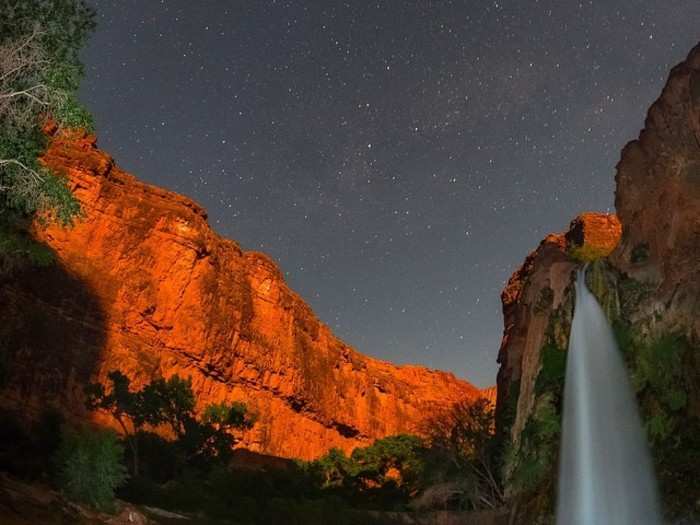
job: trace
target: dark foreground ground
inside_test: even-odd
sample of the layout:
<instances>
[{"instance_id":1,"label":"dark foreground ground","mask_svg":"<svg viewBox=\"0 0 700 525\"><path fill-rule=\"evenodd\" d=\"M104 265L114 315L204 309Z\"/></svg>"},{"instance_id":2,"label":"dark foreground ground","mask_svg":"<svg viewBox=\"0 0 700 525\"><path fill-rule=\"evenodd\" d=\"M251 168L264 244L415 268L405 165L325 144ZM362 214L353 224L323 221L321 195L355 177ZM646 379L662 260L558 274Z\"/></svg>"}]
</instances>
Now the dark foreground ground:
<instances>
[{"instance_id":1,"label":"dark foreground ground","mask_svg":"<svg viewBox=\"0 0 700 525\"><path fill-rule=\"evenodd\" d=\"M237 522L213 521L200 516L171 513L164 510L118 502L118 509L114 515L95 512L66 500L57 492L41 484L28 484L0 473L0 524L5 525L229 525ZM364 511L357 513L358 523L381 525L508 525L508 516L504 511L486 512L463 512L441 511L421 513Z\"/></svg>"}]
</instances>

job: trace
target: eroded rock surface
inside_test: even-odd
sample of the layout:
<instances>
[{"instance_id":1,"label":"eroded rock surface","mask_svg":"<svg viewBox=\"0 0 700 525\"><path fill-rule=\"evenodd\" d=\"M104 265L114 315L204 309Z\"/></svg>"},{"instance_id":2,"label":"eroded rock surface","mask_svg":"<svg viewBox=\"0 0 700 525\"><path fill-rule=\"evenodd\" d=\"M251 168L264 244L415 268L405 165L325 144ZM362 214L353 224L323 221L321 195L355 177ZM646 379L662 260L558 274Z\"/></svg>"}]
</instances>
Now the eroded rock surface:
<instances>
[{"instance_id":1,"label":"eroded rock surface","mask_svg":"<svg viewBox=\"0 0 700 525\"><path fill-rule=\"evenodd\" d=\"M586 214L573 221L567 235L549 236L512 277L502 295L505 321L504 336L499 355L497 430L505 445L504 468L509 493L522 495L524 523L552 512L566 351L573 307L573 270L583 262L592 261L585 280L609 318L623 353L651 446L666 514L675 519L697 514L700 486L694 474L698 469L697 436L700 431L700 227L700 45L672 71L659 99L651 106L639 138L625 146L617 170L616 205L618 217Z\"/></svg>"},{"instance_id":2,"label":"eroded rock surface","mask_svg":"<svg viewBox=\"0 0 700 525\"><path fill-rule=\"evenodd\" d=\"M580 215L572 221L567 232L547 236L525 260L523 264L511 277L501 295L504 320L504 334L499 352L498 395L497 409L499 418L506 417L505 410L510 410L508 426L513 441L517 442L532 411L535 401L535 383L541 368L541 351L549 334L560 347L565 348L568 338L567 324L550 327L551 319L556 311L567 311L570 317L572 306L571 286L573 271L583 263L576 254L596 254L609 255L619 242L620 226L616 216L608 214L588 212Z\"/></svg>"},{"instance_id":3,"label":"eroded rock surface","mask_svg":"<svg viewBox=\"0 0 700 525\"><path fill-rule=\"evenodd\" d=\"M436 409L479 396L479 390L451 374L415 366L398 366L362 355L334 336L298 295L288 288L277 265L262 253L243 251L236 242L217 236L207 224L205 210L186 197L142 183L116 166L112 158L97 148L93 136L56 135L44 159L48 166L65 174L86 215L71 229L36 226L36 236L56 253L57 265L44 270L34 270L0 286L0 314L6 322L0 329L13 369L3 403L39 408L49 401L82 413L81 387L88 379L104 381L107 373L117 368L129 376L136 387L158 376L190 376L200 406L213 402L238 400L247 403L259 416L255 427L243 436L242 445L256 451L286 457L313 458L336 446L348 450L383 436L413 431Z\"/></svg>"},{"instance_id":4,"label":"eroded rock surface","mask_svg":"<svg viewBox=\"0 0 700 525\"><path fill-rule=\"evenodd\" d=\"M623 226L622 242L611 258L612 263L623 272L637 281L653 284L655 289L640 306L640 311L658 311L668 329L685 329L700 335L700 45L690 52L686 61L673 68L661 95L649 110L644 127L638 139L626 145L617 168L616 209Z\"/></svg>"}]
</instances>

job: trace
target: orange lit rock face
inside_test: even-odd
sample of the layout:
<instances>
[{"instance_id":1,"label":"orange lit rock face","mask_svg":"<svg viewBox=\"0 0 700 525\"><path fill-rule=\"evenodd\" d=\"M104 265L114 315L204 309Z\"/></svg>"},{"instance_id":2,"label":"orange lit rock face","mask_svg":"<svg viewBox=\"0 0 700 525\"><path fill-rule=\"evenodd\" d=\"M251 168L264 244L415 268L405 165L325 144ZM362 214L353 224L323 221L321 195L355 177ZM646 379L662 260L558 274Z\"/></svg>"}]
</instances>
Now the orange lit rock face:
<instances>
[{"instance_id":1,"label":"orange lit rock face","mask_svg":"<svg viewBox=\"0 0 700 525\"><path fill-rule=\"evenodd\" d=\"M483 389L480 392L481 397L487 400L489 404L494 409L496 405L497 391L497 387L498 386L494 385Z\"/></svg>"},{"instance_id":2,"label":"orange lit rock face","mask_svg":"<svg viewBox=\"0 0 700 525\"><path fill-rule=\"evenodd\" d=\"M565 237L569 251L579 252L586 258L592 260L610 255L618 245L620 240L622 229L620 222L616 215L587 212L581 214L572 221Z\"/></svg>"},{"instance_id":3,"label":"orange lit rock face","mask_svg":"<svg viewBox=\"0 0 700 525\"><path fill-rule=\"evenodd\" d=\"M589 258L606 256L612 252L619 242L621 231L619 222L614 215L587 212L576 217L565 234L553 234L546 237L535 251L528 255L523 264L510 278L501 296L503 306L504 332L498 359L500 366L498 374L497 401L497 416L499 421L505 416L504 412L512 399L518 399L514 408L514 420L509 422L512 439L516 442L532 411L535 398L535 383L541 367L540 354L552 314L561 307L570 313L573 307L571 289L573 273L581 264L580 256L585 255ZM568 332L553 335L561 341L560 346L566 347Z\"/></svg>"},{"instance_id":4,"label":"orange lit rock face","mask_svg":"<svg viewBox=\"0 0 700 525\"><path fill-rule=\"evenodd\" d=\"M205 211L186 197L142 183L120 170L109 156L97 149L93 138L84 136L57 136L45 156L46 165L66 174L86 216L71 229L37 227L36 235L55 251L58 263L55 268L34 272L0 288L0 314L11 316L15 327L13 359L18 367L5 401L37 406L49 399L81 412L81 385L90 378L104 380L109 370L120 369L138 386L157 376L191 376L200 407L211 402L241 400L259 414L258 423L243 438L242 445L261 452L286 457L313 458L336 446L348 450L383 436L412 431L438 408L480 396L477 388L446 373L415 366L397 366L361 355L340 341L315 316L301 298L287 287L277 266L264 254L242 251L236 242L218 237L207 224ZM38 348L28 318L35 310L49 325ZM65 279L73 288L60 285Z\"/></svg>"}]
</instances>

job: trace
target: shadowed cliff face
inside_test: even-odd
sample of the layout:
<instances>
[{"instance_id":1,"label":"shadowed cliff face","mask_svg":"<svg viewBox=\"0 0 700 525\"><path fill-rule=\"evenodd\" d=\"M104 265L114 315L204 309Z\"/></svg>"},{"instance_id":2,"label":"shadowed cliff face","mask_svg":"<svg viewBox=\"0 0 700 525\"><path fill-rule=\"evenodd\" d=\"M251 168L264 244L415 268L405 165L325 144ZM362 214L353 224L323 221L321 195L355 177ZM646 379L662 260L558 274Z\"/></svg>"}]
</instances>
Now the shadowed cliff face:
<instances>
[{"instance_id":1,"label":"shadowed cliff face","mask_svg":"<svg viewBox=\"0 0 700 525\"><path fill-rule=\"evenodd\" d=\"M651 107L639 138L625 146L617 170L616 206L618 217L586 214L573 222L567 235L549 236L512 277L502 295L505 323L503 340L499 355L497 430L508 451L503 461L509 494L522 494L528 520L552 510L554 468L557 455L565 360L573 308L572 270L584 260L595 260L587 273L587 283L612 323L627 364L653 452L666 512L673 517L688 516L697 511L700 483L697 478L700 419L700 215L700 45L672 71L659 99Z\"/></svg>"},{"instance_id":2,"label":"shadowed cliff face","mask_svg":"<svg viewBox=\"0 0 700 525\"><path fill-rule=\"evenodd\" d=\"M31 412L41 410L50 406L61 407L81 393L82 387L96 371L105 339L105 321L103 309L89 286L64 266L59 263L46 268L26 268L0 279L0 356L2 375L0 379L0 405L18 406ZM84 413L81 406L75 406L77 413Z\"/></svg>"},{"instance_id":3,"label":"shadowed cliff face","mask_svg":"<svg viewBox=\"0 0 700 525\"><path fill-rule=\"evenodd\" d=\"M135 388L157 376L191 376L200 407L212 402L237 400L247 403L259 416L256 426L244 436L242 445L257 451L287 457L313 458L336 446L348 450L386 435L414 431L435 409L479 396L479 390L449 374L415 366L397 366L361 355L336 338L301 299L287 287L277 266L264 254L242 251L236 242L218 237L206 223L206 212L188 198L142 183L119 169L110 157L96 148L94 138L77 134L55 136L44 160L49 167L66 174L86 216L71 229L36 226L35 236L54 250L61 267L83 283L94 299L77 302L71 317L84 320L82 326L73 326L77 340L95 331L104 333L91 379L104 381L107 373L117 368L132 378ZM65 376L83 351L71 340L69 349L54 366ZM81 405L79 391L67 392L66 403L73 408ZM87 319L101 308L105 319L93 326ZM36 397L48 394L37 381L29 388ZM53 312L58 322L66 321L64 310ZM91 372L86 369L79 379L86 379Z\"/></svg>"},{"instance_id":4,"label":"shadowed cliff face","mask_svg":"<svg viewBox=\"0 0 700 525\"><path fill-rule=\"evenodd\" d=\"M700 334L700 223L700 45L689 53L688 59L673 69L659 99L651 106L638 140L631 142L624 148L617 170L616 208L623 225L623 236L619 247L610 259L616 267L634 279L655 284L655 291L640 308L646 311L657 309L669 328L683 327L693 332L696 337Z\"/></svg>"}]
</instances>

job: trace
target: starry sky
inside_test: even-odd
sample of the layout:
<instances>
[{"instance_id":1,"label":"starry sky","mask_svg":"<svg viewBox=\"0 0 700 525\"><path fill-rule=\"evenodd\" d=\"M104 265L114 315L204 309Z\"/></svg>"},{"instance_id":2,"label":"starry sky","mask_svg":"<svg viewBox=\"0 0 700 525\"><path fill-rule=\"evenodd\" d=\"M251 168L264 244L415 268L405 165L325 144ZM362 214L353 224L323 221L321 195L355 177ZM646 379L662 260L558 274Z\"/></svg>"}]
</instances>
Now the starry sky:
<instances>
[{"instance_id":1,"label":"starry sky","mask_svg":"<svg viewBox=\"0 0 700 525\"><path fill-rule=\"evenodd\" d=\"M418 363L450 371L483 387L494 383L502 328L499 294L507 278L547 233L564 230L578 211L614 209L614 167L623 144L637 136L649 104L657 97L671 66L682 60L700 38L698 0L421 0L296 0L89 0L98 11L99 27L82 55L87 69L81 97L95 117L99 145L142 180L186 194L207 208L213 228L248 249L264 251L278 261L289 282L340 337L363 353L401 363Z\"/></svg>"}]
</instances>

